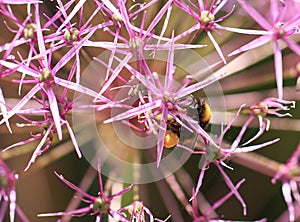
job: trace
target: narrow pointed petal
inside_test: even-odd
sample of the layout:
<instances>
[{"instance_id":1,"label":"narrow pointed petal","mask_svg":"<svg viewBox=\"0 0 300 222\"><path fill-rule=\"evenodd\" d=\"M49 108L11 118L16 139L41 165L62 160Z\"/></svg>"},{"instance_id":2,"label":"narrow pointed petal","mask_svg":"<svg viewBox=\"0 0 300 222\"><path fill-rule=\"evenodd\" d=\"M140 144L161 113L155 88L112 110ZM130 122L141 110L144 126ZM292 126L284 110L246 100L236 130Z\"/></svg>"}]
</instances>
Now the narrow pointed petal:
<instances>
[{"instance_id":1,"label":"narrow pointed petal","mask_svg":"<svg viewBox=\"0 0 300 222\"><path fill-rule=\"evenodd\" d=\"M163 151L164 145L164 139L166 131L167 124L166 126L168 111L166 108L162 110L162 118L160 122L159 132L158 133L157 150L157 159L156 163L157 167L159 167Z\"/></svg>"},{"instance_id":2,"label":"narrow pointed petal","mask_svg":"<svg viewBox=\"0 0 300 222\"><path fill-rule=\"evenodd\" d=\"M96 97L98 94L97 92L93 91L93 90L79 84L73 82L58 78L59 77L54 77L54 81L59 85L75 91L92 97ZM101 100L109 102L111 100L109 100L103 96L100 97Z\"/></svg>"},{"instance_id":3,"label":"narrow pointed petal","mask_svg":"<svg viewBox=\"0 0 300 222\"><path fill-rule=\"evenodd\" d=\"M272 27L265 18L254 9L249 3L244 0L238 0L238 1L243 8L257 23L262 27L267 30L271 30L272 28Z\"/></svg>"},{"instance_id":4,"label":"narrow pointed petal","mask_svg":"<svg viewBox=\"0 0 300 222\"><path fill-rule=\"evenodd\" d=\"M129 35L130 39L134 39L135 38L135 34L133 30L132 29L132 28L129 17L125 3L125 1L123 0L119 0L118 2L117 0L118 6L119 11L120 9L121 17L118 17L123 19L122 21L124 22L124 26L125 26ZM118 15L117 13L116 15Z\"/></svg>"},{"instance_id":5,"label":"narrow pointed petal","mask_svg":"<svg viewBox=\"0 0 300 222\"><path fill-rule=\"evenodd\" d=\"M279 141L280 139L278 138L267 142L256 145L245 147L243 147L235 149L234 153L250 152L257 150L262 148L273 144Z\"/></svg>"},{"instance_id":6,"label":"narrow pointed petal","mask_svg":"<svg viewBox=\"0 0 300 222\"><path fill-rule=\"evenodd\" d=\"M46 50L44 39L41 26L40 19L39 4L35 4L35 16L36 32L38 44L39 50L39 52L43 54ZM46 59L43 59L42 62L44 66L44 68L48 68L48 63Z\"/></svg>"},{"instance_id":7,"label":"narrow pointed petal","mask_svg":"<svg viewBox=\"0 0 300 222\"><path fill-rule=\"evenodd\" d=\"M232 56L240 53L249 50L259 47L265 44L270 41L272 37L270 36L263 36L259 37L250 42L245 45L234 51L229 54L228 55L228 56Z\"/></svg>"},{"instance_id":8,"label":"narrow pointed petal","mask_svg":"<svg viewBox=\"0 0 300 222\"><path fill-rule=\"evenodd\" d=\"M210 215L210 213L218 208L223 204L234 194L232 190L231 191L219 200L213 204L213 205L206 213L206 215ZM245 179L242 179L235 187L236 190L238 190L241 185L245 182Z\"/></svg>"},{"instance_id":9,"label":"narrow pointed petal","mask_svg":"<svg viewBox=\"0 0 300 222\"><path fill-rule=\"evenodd\" d=\"M131 185L118 192L110 196L109 199L112 199L118 196L122 195L130 190L133 186L134 185Z\"/></svg>"},{"instance_id":10,"label":"narrow pointed petal","mask_svg":"<svg viewBox=\"0 0 300 222\"><path fill-rule=\"evenodd\" d=\"M35 150L33 154L26 167L24 171L27 171L31 165L33 163L34 163L40 152L45 142L48 137L53 126L54 125L51 125L46 132L38 145Z\"/></svg>"},{"instance_id":11,"label":"narrow pointed petal","mask_svg":"<svg viewBox=\"0 0 300 222\"><path fill-rule=\"evenodd\" d=\"M28 143L38 140L40 137L34 137L29 139L13 144L9 146L4 149L3 148L3 152L4 152L12 148L19 146L21 146Z\"/></svg>"},{"instance_id":12,"label":"narrow pointed petal","mask_svg":"<svg viewBox=\"0 0 300 222\"><path fill-rule=\"evenodd\" d=\"M83 195L85 197L91 200L94 200L95 198L95 197L88 194L78 187L64 178L64 177L56 172L55 171L56 176L64 183L72 189Z\"/></svg>"},{"instance_id":13,"label":"narrow pointed petal","mask_svg":"<svg viewBox=\"0 0 300 222\"><path fill-rule=\"evenodd\" d=\"M202 81L187 87L184 89L180 91L180 94L176 93L174 93L174 97L176 100L180 100L178 99L183 98L188 95L192 94L192 93L204 88L205 87L223 78L228 74L226 73L223 73L219 74L213 75Z\"/></svg>"},{"instance_id":14,"label":"narrow pointed petal","mask_svg":"<svg viewBox=\"0 0 300 222\"><path fill-rule=\"evenodd\" d=\"M104 121L104 123L109 123L115 121L117 121L125 119L136 116L143 113L153 109L158 108L162 104L161 100L157 100L159 101L154 101L151 103L144 104L132 109L122 113L118 115Z\"/></svg>"},{"instance_id":15,"label":"narrow pointed petal","mask_svg":"<svg viewBox=\"0 0 300 222\"><path fill-rule=\"evenodd\" d=\"M207 31L207 34L214 46L217 52L221 58L224 64L225 64L227 63L222 51L220 47L212 35L210 31Z\"/></svg>"},{"instance_id":16,"label":"narrow pointed petal","mask_svg":"<svg viewBox=\"0 0 300 222\"><path fill-rule=\"evenodd\" d=\"M235 115L234 116L222 132L218 139L217 138L217 143L220 144L222 142L225 135L232 126L232 125L236 120L238 117L241 111L246 105L247 104L242 104L239 108Z\"/></svg>"},{"instance_id":17,"label":"narrow pointed petal","mask_svg":"<svg viewBox=\"0 0 300 222\"><path fill-rule=\"evenodd\" d=\"M14 70L24 74L29 75L33 77L37 77L39 73L39 72L36 71L31 69L30 68L25 66L21 66L21 65L6 61L2 60L0 60L0 64L3 66L12 70Z\"/></svg>"},{"instance_id":18,"label":"narrow pointed petal","mask_svg":"<svg viewBox=\"0 0 300 222\"><path fill-rule=\"evenodd\" d=\"M160 36L158 37L160 37L157 42L156 45L159 45L163 36L165 33L167 29L168 25L172 10L172 7L169 7L167 10L167 12L163 25L161 29Z\"/></svg>"},{"instance_id":19,"label":"narrow pointed petal","mask_svg":"<svg viewBox=\"0 0 300 222\"><path fill-rule=\"evenodd\" d=\"M246 142L241 145L242 146L244 146L252 142L262 135L266 129L266 125L263 121L260 125L258 132L251 138Z\"/></svg>"},{"instance_id":20,"label":"narrow pointed petal","mask_svg":"<svg viewBox=\"0 0 300 222\"><path fill-rule=\"evenodd\" d=\"M61 119L58 105L55 94L54 93L50 85L46 90L47 90L47 93L49 101L50 108L54 122L57 132L59 140L62 140L62 132Z\"/></svg>"},{"instance_id":21,"label":"narrow pointed petal","mask_svg":"<svg viewBox=\"0 0 300 222\"><path fill-rule=\"evenodd\" d=\"M173 1L168 1L161 9L156 15L147 29L146 33L144 33L144 36L148 36L150 33L161 19L167 10L172 7Z\"/></svg>"},{"instance_id":22,"label":"narrow pointed petal","mask_svg":"<svg viewBox=\"0 0 300 222\"><path fill-rule=\"evenodd\" d=\"M300 56L300 47L298 43L295 43L292 39L288 39L286 38L282 40L287 44L289 48L293 51L299 56Z\"/></svg>"},{"instance_id":23,"label":"narrow pointed petal","mask_svg":"<svg viewBox=\"0 0 300 222\"><path fill-rule=\"evenodd\" d=\"M82 154L79 147L77 142L76 139L76 138L73 132L71 127L67 121L65 121L65 123L69 132L70 137L75 148L75 150L79 158L82 158Z\"/></svg>"},{"instance_id":24,"label":"narrow pointed petal","mask_svg":"<svg viewBox=\"0 0 300 222\"><path fill-rule=\"evenodd\" d=\"M185 31L182 33L178 35L174 38L174 42L176 42L181 39L187 36L195 31L200 29L201 27L200 23L197 23L194 25L186 31Z\"/></svg>"},{"instance_id":25,"label":"narrow pointed petal","mask_svg":"<svg viewBox=\"0 0 300 222\"><path fill-rule=\"evenodd\" d=\"M125 65L125 63L126 65L131 58L132 56L131 52L130 54L127 54L123 60L121 62L116 68L110 77L105 83L101 89L98 95L99 96L101 96L109 87L112 83L117 77Z\"/></svg>"},{"instance_id":26,"label":"narrow pointed petal","mask_svg":"<svg viewBox=\"0 0 300 222\"><path fill-rule=\"evenodd\" d=\"M69 14L68 16L60 26L57 30L56 33L59 33L60 31L61 30L67 25L76 14L83 6L86 1L87 0L80 0Z\"/></svg>"},{"instance_id":27,"label":"narrow pointed petal","mask_svg":"<svg viewBox=\"0 0 300 222\"><path fill-rule=\"evenodd\" d=\"M222 174L227 185L236 197L241 204L243 209L243 214L246 215L247 213L247 208L245 203L243 199L238 191L230 179L224 171L218 162L215 162L215 164L219 170Z\"/></svg>"},{"instance_id":28,"label":"narrow pointed petal","mask_svg":"<svg viewBox=\"0 0 300 222\"><path fill-rule=\"evenodd\" d=\"M231 27L225 27L218 24L215 24L215 26L216 28L228 31L237 33L241 34L256 35L270 35L274 32L272 31L260 30L244 29L237 28Z\"/></svg>"},{"instance_id":29,"label":"narrow pointed petal","mask_svg":"<svg viewBox=\"0 0 300 222\"><path fill-rule=\"evenodd\" d=\"M73 216L82 216L88 213L91 209L91 207L90 206L82 208L76 210L65 212L48 213L44 213L36 215L39 217L43 217L60 216L68 215Z\"/></svg>"},{"instance_id":30,"label":"narrow pointed petal","mask_svg":"<svg viewBox=\"0 0 300 222\"><path fill-rule=\"evenodd\" d=\"M8 119L7 114L7 110L5 101L2 90L0 87L0 108L2 113L3 119L4 120L7 127L10 133L12 134L12 132Z\"/></svg>"},{"instance_id":31,"label":"narrow pointed petal","mask_svg":"<svg viewBox=\"0 0 300 222\"><path fill-rule=\"evenodd\" d=\"M174 80L174 71L175 73L174 66L174 30L172 33L172 39L170 44L170 48L168 52L168 58L166 70L165 81L164 87L164 91L168 92L171 91Z\"/></svg>"},{"instance_id":32,"label":"narrow pointed petal","mask_svg":"<svg viewBox=\"0 0 300 222\"><path fill-rule=\"evenodd\" d=\"M16 47L23 44L27 43L31 40L29 39L19 38L21 39L18 39L13 42L6 43L1 46L0 47L0 52L8 50L14 47Z\"/></svg>"},{"instance_id":33,"label":"narrow pointed petal","mask_svg":"<svg viewBox=\"0 0 300 222\"><path fill-rule=\"evenodd\" d=\"M145 45L144 50L151 50L149 51L156 50L169 50L170 48L170 44L168 43L164 43L166 44L161 45L163 44L157 45L159 44L153 45ZM184 44L174 44L174 50L189 49L194 49L206 47L208 45L200 45Z\"/></svg>"},{"instance_id":34,"label":"narrow pointed petal","mask_svg":"<svg viewBox=\"0 0 300 222\"><path fill-rule=\"evenodd\" d=\"M1 125L7 120L17 113L33 96L40 90L40 86L39 85L35 85L23 98L19 101L17 105L8 112L7 115L6 119L2 119L0 122L0 126Z\"/></svg>"},{"instance_id":35,"label":"narrow pointed petal","mask_svg":"<svg viewBox=\"0 0 300 222\"><path fill-rule=\"evenodd\" d=\"M284 182L282 186L282 192L286 203L288 208L289 214L289 218L290 222L296 221L295 220L295 210L292 197L291 192L291 191L290 187L288 183Z\"/></svg>"},{"instance_id":36,"label":"narrow pointed petal","mask_svg":"<svg viewBox=\"0 0 300 222\"><path fill-rule=\"evenodd\" d=\"M36 3L43 3L43 1L39 0L1 0L0 3L5 4L9 4L14 5L12 4L19 5L23 4Z\"/></svg>"},{"instance_id":37,"label":"narrow pointed petal","mask_svg":"<svg viewBox=\"0 0 300 222\"><path fill-rule=\"evenodd\" d=\"M200 166L201 168L197 184L195 191L193 195L190 199L191 200L196 199L196 197L198 194L202 185L203 180L207 165L208 165L208 161L206 159L205 161L203 156L202 158L203 158L202 160L204 161L202 166Z\"/></svg>"},{"instance_id":38,"label":"narrow pointed petal","mask_svg":"<svg viewBox=\"0 0 300 222\"><path fill-rule=\"evenodd\" d=\"M9 206L9 210L10 222L14 222L15 220L16 204L16 192L14 189L10 191L9 196L10 203Z\"/></svg>"}]
</instances>

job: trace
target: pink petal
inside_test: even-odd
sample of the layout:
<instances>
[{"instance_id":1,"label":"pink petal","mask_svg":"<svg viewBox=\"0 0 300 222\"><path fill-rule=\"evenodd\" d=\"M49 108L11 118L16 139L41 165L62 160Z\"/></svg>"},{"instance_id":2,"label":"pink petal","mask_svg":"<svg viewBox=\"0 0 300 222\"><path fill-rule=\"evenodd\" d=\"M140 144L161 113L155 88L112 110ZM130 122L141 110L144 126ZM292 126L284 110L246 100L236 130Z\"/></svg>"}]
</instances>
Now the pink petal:
<instances>
[{"instance_id":1,"label":"pink petal","mask_svg":"<svg viewBox=\"0 0 300 222\"><path fill-rule=\"evenodd\" d=\"M18 113L18 112L32 97L40 90L40 86L38 84L36 85L21 99L16 106L7 113L7 118L0 121L0 125L4 123L7 120L17 113Z\"/></svg>"},{"instance_id":2,"label":"pink petal","mask_svg":"<svg viewBox=\"0 0 300 222\"><path fill-rule=\"evenodd\" d=\"M56 172L55 171L56 176L64 183L72 189L83 195L85 197L93 201L93 200L97 199L95 197L90 195L72 183L65 179L64 178L64 177Z\"/></svg>"},{"instance_id":3,"label":"pink petal","mask_svg":"<svg viewBox=\"0 0 300 222\"><path fill-rule=\"evenodd\" d=\"M112 83L117 77L125 65L125 63L126 65L131 58L132 58L132 54L130 53L131 54L127 54L126 56L116 68L108 80L109 81L106 81L104 85L101 89L97 97L96 97L97 99L99 95L100 97L109 87Z\"/></svg>"},{"instance_id":4,"label":"pink petal","mask_svg":"<svg viewBox=\"0 0 300 222\"><path fill-rule=\"evenodd\" d=\"M191 200L195 199L195 198L199 192L200 189L202 184L203 180L207 165L209 164L207 160L206 160L204 156L202 157L201 158L200 162L203 161L203 165L199 167L201 167L201 169L198 180L197 185L195 191L193 195L190 199Z\"/></svg>"},{"instance_id":5,"label":"pink petal","mask_svg":"<svg viewBox=\"0 0 300 222\"><path fill-rule=\"evenodd\" d=\"M0 0L0 3L3 4L13 4L18 5L22 4L37 3L43 3L43 1L37 0Z\"/></svg>"},{"instance_id":6,"label":"pink petal","mask_svg":"<svg viewBox=\"0 0 300 222\"><path fill-rule=\"evenodd\" d=\"M289 48L293 51L299 56L300 56L300 47L298 43L295 43L292 39L288 39L286 38L282 40L287 44Z\"/></svg>"},{"instance_id":7,"label":"pink petal","mask_svg":"<svg viewBox=\"0 0 300 222\"><path fill-rule=\"evenodd\" d=\"M257 23L262 27L267 30L271 30L272 28L272 27L264 17L263 17L253 8L244 0L238 0L238 1L243 8Z\"/></svg>"},{"instance_id":8,"label":"pink petal","mask_svg":"<svg viewBox=\"0 0 300 222\"><path fill-rule=\"evenodd\" d=\"M110 200L118 196L122 195L130 190L133 186L134 185L131 185L118 192L110 196L108 199L110 199Z\"/></svg>"},{"instance_id":9,"label":"pink petal","mask_svg":"<svg viewBox=\"0 0 300 222\"><path fill-rule=\"evenodd\" d=\"M227 185L228 186L241 204L243 208L243 214L246 215L247 213L247 208L245 203L243 199L236 188L233 184L229 177L227 175L224 171L220 165L216 160L215 163L215 164L223 176L225 181Z\"/></svg>"},{"instance_id":10,"label":"pink petal","mask_svg":"<svg viewBox=\"0 0 300 222\"><path fill-rule=\"evenodd\" d=\"M49 136L51 129L52 131L53 124L51 124L51 125L47 130L42 139L36 148L29 162L24 171L27 171L31 165L33 163L34 163L42 148L45 142L48 137L48 134Z\"/></svg>"},{"instance_id":11,"label":"pink petal","mask_svg":"<svg viewBox=\"0 0 300 222\"><path fill-rule=\"evenodd\" d=\"M9 199L10 201L9 208L10 222L14 222L15 217L16 205L16 192L13 188L9 193Z\"/></svg>"},{"instance_id":12,"label":"pink petal","mask_svg":"<svg viewBox=\"0 0 300 222\"><path fill-rule=\"evenodd\" d=\"M57 132L59 140L62 140L62 134L61 119L58 105L55 94L54 93L51 86L47 86L47 93L49 101L50 108L54 122Z\"/></svg>"},{"instance_id":13,"label":"pink petal","mask_svg":"<svg viewBox=\"0 0 300 222\"><path fill-rule=\"evenodd\" d=\"M186 96L192 94L192 93L197 91L223 78L228 74L226 73L223 73L219 74L213 75L202 81L187 87L179 92L178 91L173 94L175 100L178 100L185 97Z\"/></svg>"},{"instance_id":14,"label":"pink petal","mask_svg":"<svg viewBox=\"0 0 300 222\"><path fill-rule=\"evenodd\" d=\"M225 64L227 63L225 58L220 47L212 35L210 31L206 31L208 36L213 44L217 52L221 58L224 64Z\"/></svg>"},{"instance_id":15,"label":"pink petal","mask_svg":"<svg viewBox=\"0 0 300 222\"><path fill-rule=\"evenodd\" d=\"M78 145L74 134L71 127L67 121L64 121L64 122L66 125L69 132L70 137L75 148L75 150L79 158L83 157L82 156L80 149Z\"/></svg>"},{"instance_id":16,"label":"pink petal","mask_svg":"<svg viewBox=\"0 0 300 222\"><path fill-rule=\"evenodd\" d=\"M39 217L43 217L60 216L66 215L75 216L82 216L88 213L92 208L89 206L87 207L86 207L78 209L72 211L64 212L48 213L44 213L36 215Z\"/></svg>"},{"instance_id":17,"label":"pink petal","mask_svg":"<svg viewBox=\"0 0 300 222\"><path fill-rule=\"evenodd\" d=\"M0 87L0 106L3 118L10 133L12 134L12 131L8 120L7 113L7 109L5 101L2 90Z\"/></svg>"},{"instance_id":18,"label":"pink petal","mask_svg":"<svg viewBox=\"0 0 300 222\"><path fill-rule=\"evenodd\" d=\"M219 200L215 202L211 208L206 212L206 215L210 215L212 211L216 210L218 208L227 200L233 195L233 191L231 189L231 191ZM240 189L239 188L242 184L243 183L245 182L245 179L242 179L235 187L236 190Z\"/></svg>"},{"instance_id":19,"label":"pink petal","mask_svg":"<svg viewBox=\"0 0 300 222\"><path fill-rule=\"evenodd\" d=\"M243 147L235 149L234 153L249 152L250 152L263 148L263 147L271 145L279 141L280 139L278 138L261 144L245 147Z\"/></svg>"},{"instance_id":20,"label":"pink petal","mask_svg":"<svg viewBox=\"0 0 300 222\"><path fill-rule=\"evenodd\" d=\"M282 192L286 203L288 208L289 214L289 218L290 222L291 222L295 221L295 210L293 202L291 193L291 189L288 183L286 182L284 182L282 186Z\"/></svg>"},{"instance_id":21,"label":"pink petal","mask_svg":"<svg viewBox=\"0 0 300 222\"><path fill-rule=\"evenodd\" d=\"M71 20L76 14L83 6L86 1L87 0L80 0L75 6L71 12L70 12L68 16L61 25L56 31L56 33L59 33L61 29L63 29Z\"/></svg>"},{"instance_id":22,"label":"pink petal","mask_svg":"<svg viewBox=\"0 0 300 222\"><path fill-rule=\"evenodd\" d=\"M228 56L232 56L248 50L256 48L265 44L271 40L272 38L273 37L268 35L266 36L262 36L257 38L243 46L238 49L234 51L229 54L228 55Z\"/></svg>"},{"instance_id":23,"label":"pink petal","mask_svg":"<svg viewBox=\"0 0 300 222\"><path fill-rule=\"evenodd\" d=\"M166 131L167 124L166 126L168 111L168 110L169 109L165 108L162 111L162 118L160 122L159 132L158 133L157 150L157 166L158 168L161 160L161 159L164 147L164 139Z\"/></svg>"},{"instance_id":24,"label":"pink petal","mask_svg":"<svg viewBox=\"0 0 300 222\"><path fill-rule=\"evenodd\" d=\"M122 113L118 115L104 121L104 123L109 123L115 121L117 121L125 119L132 117L134 117L138 115L153 109L160 107L162 103L161 100L160 100L150 103L144 104Z\"/></svg>"}]
</instances>

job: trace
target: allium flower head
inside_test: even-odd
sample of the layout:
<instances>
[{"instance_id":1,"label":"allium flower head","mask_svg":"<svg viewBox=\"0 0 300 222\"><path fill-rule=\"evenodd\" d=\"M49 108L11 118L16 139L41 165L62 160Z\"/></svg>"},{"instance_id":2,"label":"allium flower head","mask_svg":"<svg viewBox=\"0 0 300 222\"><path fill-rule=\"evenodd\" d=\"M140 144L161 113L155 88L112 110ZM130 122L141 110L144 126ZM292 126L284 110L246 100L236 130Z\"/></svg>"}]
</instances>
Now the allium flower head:
<instances>
[{"instance_id":1,"label":"allium flower head","mask_svg":"<svg viewBox=\"0 0 300 222\"><path fill-rule=\"evenodd\" d=\"M174 39L176 41L194 32L198 32L198 34L203 30L206 32L213 45L214 46L223 62L226 64L226 60L224 56L220 47L215 39L212 34L212 31L216 31L216 29L220 27L217 23L222 21L229 16L234 11L234 6L226 15L222 16L217 15L228 1L229 0L217 1L199 0L197 5L189 1L189 4L184 3L184 1L175 0L175 4L180 8L190 15L196 19L198 23L193 26L183 33L176 36Z\"/></svg>"},{"instance_id":2,"label":"allium flower head","mask_svg":"<svg viewBox=\"0 0 300 222\"><path fill-rule=\"evenodd\" d=\"M291 113L285 112L291 109L289 108L295 108L295 102L293 101L282 100L282 99L270 97L271 98L267 98L260 102L252 105L250 106L249 110L244 110L244 113L249 111L250 116L246 122L243 126L243 130L240 132L244 132L251 122L256 118L258 118L259 124L259 130L255 136L254 136L243 145L245 145L250 143L256 139L264 133L264 132L269 130L270 125L270 121L267 117L267 115L274 115L278 117L284 117L288 116L291 117Z\"/></svg>"},{"instance_id":3,"label":"allium flower head","mask_svg":"<svg viewBox=\"0 0 300 222\"><path fill-rule=\"evenodd\" d=\"M278 92L278 96L281 100L283 97L283 73L282 54L281 49L279 44L279 40L283 41L293 52L300 56L300 48L298 44L290 37L293 35L299 34L299 29L300 19L299 14L294 12L294 8L299 6L300 4L295 1L291 0L287 1L281 1L274 0L270 1L270 21L262 15L245 0L239 0L240 4L247 13L267 32L263 34L249 43L243 46L228 55L230 56L252 49L256 48L265 44L271 41L273 45L274 57L274 64L275 68L276 78ZM248 34L260 34L252 30L236 30L236 31L241 33Z\"/></svg>"},{"instance_id":4,"label":"allium flower head","mask_svg":"<svg viewBox=\"0 0 300 222\"><path fill-rule=\"evenodd\" d=\"M99 188L100 190L97 196L93 196L87 193L72 183L65 179L62 175L56 174L61 181L65 183L65 184L79 193L84 197L83 201L90 205L85 207L75 210L67 212L47 213L37 215L43 217L56 216L60 216L67 215L80 217L84 216L88 214L96 215L96 222L102 221L103 215L108 214L112 218L117 221L130 222L123 214L119 212L121 210L115 210L110 207L111 201L116 197L120 196L125 193L131 189L132 185L125 188L119 192L110 196L107 195L107 191L104 190L100 171L100 164L98 164L98 176Z\"/></svg>"},{"instance_id":5,"label":"allium flower head","mask_svg":"<svg viewBox=\"0 0 300 222\"><path fill-rule=\"evenodd\" d=\"M155 72L151 72L145 61L145 67L144 67L146 74L144 75L126 63L125 68L129 70L138 82L135 88L138 100L140 101L138 107L132 107L131 109L104 121L106 123L143 116L143 121L147 127L148 131L158 135L157 146L157 167L159 165L162 155L168 120L173 119L185 128L190 132L194 132L213 144L215 144L211 138L199 124L200 123L187 115L186 108L193 102L192 99L191 94L203 88L225 76L225 73L213 75L200 82L190 85L192 78L188 76L182 86L176 86L175 76L174 55L174 41L168 53L167 64L165 74L161 76Z\"/></svg>"},{"instance_id":6,"label":"allium flower head","mask_svg":"<svg viewBox=\"0 0 300 222\"><path fill-rule=\"evenodd\" d=\"M236 153L241 153L250 152L259 149L277 142L280 139L276 139L261 144L249 146L244 146L247 144L255 140L257 137L256 135L245 143L241 144L242 139L249 124L249 120L252 121L251 115L240 131L236 138L229 147L224 147L223 138L230 128L233 123L237 118L241 111L244 105L240 107L240 108L235 116L222 132L221 135L217 138L216 142L217 146L210 145L203 148L205 152L201 159L199 164L200 172L199 178L197 184L194 194L191 199L196 198L202 184L205 172L208 168L208 167L212 162L216 166L221 173L224 178L225 182L242 205L244 215L246 215L246 205L243 199L228 176L225 172L222 167L223 166L232 170L234 169L225 163L228 158Z\"/></svg>"}]
</instances>

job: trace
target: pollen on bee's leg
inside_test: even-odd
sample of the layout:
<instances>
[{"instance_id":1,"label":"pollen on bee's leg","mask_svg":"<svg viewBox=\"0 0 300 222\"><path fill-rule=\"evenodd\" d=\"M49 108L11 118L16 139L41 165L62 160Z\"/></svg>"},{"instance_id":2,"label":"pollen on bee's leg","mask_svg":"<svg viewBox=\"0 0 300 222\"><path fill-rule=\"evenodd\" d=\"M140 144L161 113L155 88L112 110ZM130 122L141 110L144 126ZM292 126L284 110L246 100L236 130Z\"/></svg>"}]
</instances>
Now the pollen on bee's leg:
<instances>
[{"instance_id":1,"label":"pollen on bee's leg","mask_svg":"<svg viewBox=\"0 0 300 222\"><path fill-rule=\"evenodd\" d=\"M170 130L167 130L164 138L164 147L167 148L173 148L179 143L179 139L178 135Z\"/></svg>"}]
</instances>

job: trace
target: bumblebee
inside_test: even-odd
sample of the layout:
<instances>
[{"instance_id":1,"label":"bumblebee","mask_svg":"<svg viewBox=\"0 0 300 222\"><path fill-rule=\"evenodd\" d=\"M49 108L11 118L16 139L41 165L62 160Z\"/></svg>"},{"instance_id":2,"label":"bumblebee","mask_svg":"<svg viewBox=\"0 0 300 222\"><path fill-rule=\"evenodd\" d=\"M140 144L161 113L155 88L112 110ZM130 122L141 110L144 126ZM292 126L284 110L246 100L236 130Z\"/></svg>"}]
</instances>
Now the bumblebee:
<instances>
[{"instance_id":1,"label":"bumblebee","mask_svg":"<svg viewBox=\"0 0 300 222\"><path fill-rule=\"evenodd\" d=\"M179 139L181 130L181 124L177 122L174 118L170 116L170 118L168 117L167 123L167 127L164 139L164 147L167 148L173 148L179 143Z\"/></svg>"},{"instance_id":2,"label":"bumblebee","mask_svg":"<svg viewBox=\"0 0 300 222\"><path fill-rule=\"evenodd\" d=\"M187 107L187 115L193 118L194 119L198 119L199 124L203 129L207 129L207 127L209 123L211 115L211 110L209 105L207 101L203 99L197 98L192 97L192 101ZM166 134L165 132L164 143L164 147L167 148L173 148L179 143L179 139L182 125L176 121L173 117L169 116L168 115Z\"/></svg>"},{"instance_id":3,"label":"bumblebee","mask_svg":"<svg viewBox=\"0 0 300 222\"><path fill-rule=\"evenodd\" d=\"M196 109L197 111L198 118L199 124L202 128L206 130L208 126L211 116L211 110L209 105L207 101L203 99L197 98L193 98L193 102L191 106L190 106L188 110L188 115L190 109Z\"/></svg>"}]
</instances>

